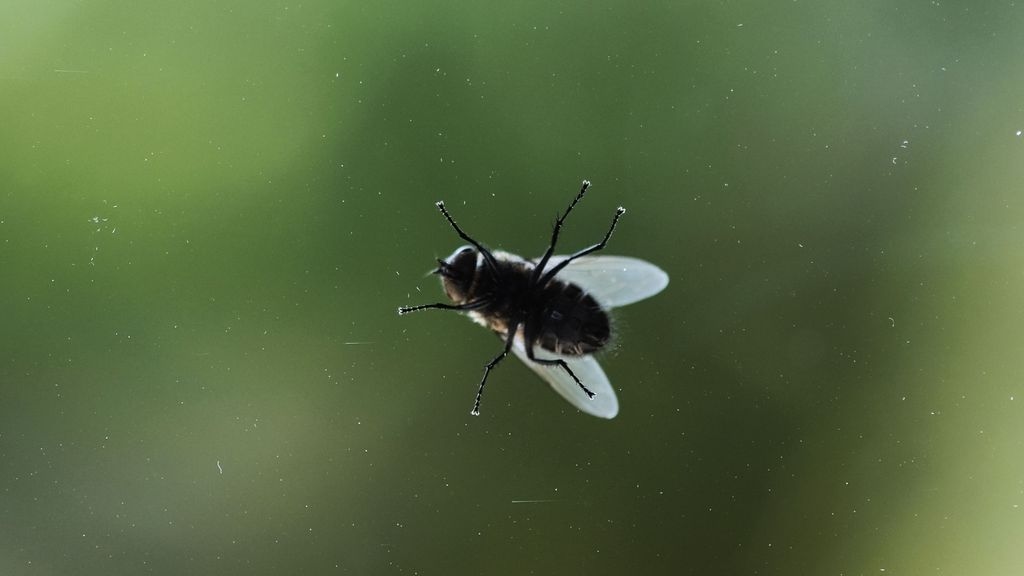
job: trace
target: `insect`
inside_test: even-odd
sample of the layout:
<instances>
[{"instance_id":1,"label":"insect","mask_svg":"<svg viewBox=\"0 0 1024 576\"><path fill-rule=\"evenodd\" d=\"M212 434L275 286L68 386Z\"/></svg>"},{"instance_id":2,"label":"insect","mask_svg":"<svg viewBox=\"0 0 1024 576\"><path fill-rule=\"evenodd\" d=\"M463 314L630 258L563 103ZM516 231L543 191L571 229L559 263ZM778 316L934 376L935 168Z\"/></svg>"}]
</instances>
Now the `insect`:
<instances>
[{"instance_id":1,"label":"insect","mask_svg":"<svg viewBox=\"0 0 1024 576\"><path fill-rule=\"evenodd\" d=\"M455 310L466 313L471 319L495 332L504 342L503 350L485 365L471 413L478 416L484 388L491 370L505 358L510 350L576 408L594 416L612 419L618 412L618 401L609 380L593 355L608 346L612 335L609 310L651 297L667 287L668 275L654 264L634 258L590 254L603 250L626 209L618 207L606 233L600 242L569 255L553 255L564 221L590 188L590 182L584 180L579 192L562 215L556 219L547 249L538 260L528 260L506 252L490 250L463 231L440 201L435 205L460 238L470 244L456 249L447 259L437 259L439 266L432 273L440 275L443 288L451 303L438 303L398 308L399 315L427 309Z\"/></svg>"}]
</instances>

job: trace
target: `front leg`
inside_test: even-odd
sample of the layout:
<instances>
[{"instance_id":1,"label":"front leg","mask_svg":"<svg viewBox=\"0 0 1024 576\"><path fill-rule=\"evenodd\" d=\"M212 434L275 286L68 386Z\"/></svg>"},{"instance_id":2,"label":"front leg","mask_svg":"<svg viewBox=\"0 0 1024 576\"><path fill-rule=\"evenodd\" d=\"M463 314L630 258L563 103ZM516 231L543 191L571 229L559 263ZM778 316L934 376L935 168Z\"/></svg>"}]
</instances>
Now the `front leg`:
<instances>
[{"instance_id":1,"label":"front leg","mask_svg":"<svg viewBox=\"0 0 1024 576\"><path fill-rule=\"evenodd\" d=\"M417 311L428 309L437 309L463 311L476 309L484 305L485 301L474 301L456 305L441 303L436 303L398 308L398 314L402 315Z\"/></svg>"}]
</instances>

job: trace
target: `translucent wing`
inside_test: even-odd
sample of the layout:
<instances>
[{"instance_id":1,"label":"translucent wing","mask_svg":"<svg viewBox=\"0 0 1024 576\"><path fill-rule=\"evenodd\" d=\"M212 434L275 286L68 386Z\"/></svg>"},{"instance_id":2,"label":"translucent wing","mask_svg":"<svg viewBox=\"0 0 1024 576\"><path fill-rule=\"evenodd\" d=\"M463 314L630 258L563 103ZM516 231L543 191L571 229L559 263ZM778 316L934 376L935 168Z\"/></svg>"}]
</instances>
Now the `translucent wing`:
<instances>
[{"instance_id":1,"label":"translucent wing","mask_svg":"<svg viewBox=\"0 0 1024 576\"><path fill-rule=\"evenodd\" d=\"M660 292L668 285L669 277L661 268L644 260L622 256L597 255L582 257L574 260L556 275L556 278L578 285L591 295L602 305L609 308L623 306L648 298ZM549 270L569 257L562 255L551 257L545 270Z\"/></svg>"},{"instance_id":2,"label":"translucent wing","mask_svg":"<svg viewBox=\"0 0 1024 576\"><path fill-rule=\"evenodd\" d=\"M551 385L556 392L580 410L594 416L611 419L618 414L618 401L614 391L607 377L595 358L588 356L571 357L567 356L559 356L535 346L534 352L535 356L542 359L562 358L581 381L596 395L590 399L579 387L577 383L561 367L538 364L528 358L521 338L517 336L512 350L524 363Z\"/></svg>"}]
</instances>

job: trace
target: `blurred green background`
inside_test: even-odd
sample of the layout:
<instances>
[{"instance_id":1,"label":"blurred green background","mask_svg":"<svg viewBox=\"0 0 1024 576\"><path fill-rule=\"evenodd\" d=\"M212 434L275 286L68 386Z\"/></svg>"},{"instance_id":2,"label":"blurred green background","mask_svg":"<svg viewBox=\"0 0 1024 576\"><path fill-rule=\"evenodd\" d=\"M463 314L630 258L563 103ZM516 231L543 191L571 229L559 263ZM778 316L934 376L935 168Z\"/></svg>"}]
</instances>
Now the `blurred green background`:
<instances>
[{"instance_id":1,"label":"blurred green background","mask_svg":"<svg viewBox=\"0 0 1024 576\"><path fill-rule=\"evenodd\" d=\"M0 562L1 574L836 574L1020 574L1024 569L1024 70L1024 7L1013 3L861 2L525 2L512 5L458 2L6 1L0 9ZM616 205L628 209L607 251L653 260L672 275L666 292L618 313L619 348L601 358L623 405L618 419L605 421L579 414L515 360L493 372L479 419L468 415L482 367L501 343L456 314L426 313L398 318L395 307L439 300L443 292L426 270L460 243L432 205L443 198L464 228L492 246L532 256L544 249L551 223L585 177L595 184L562 234L565 251L599 240Z\"/></svg>"}]
</instances>

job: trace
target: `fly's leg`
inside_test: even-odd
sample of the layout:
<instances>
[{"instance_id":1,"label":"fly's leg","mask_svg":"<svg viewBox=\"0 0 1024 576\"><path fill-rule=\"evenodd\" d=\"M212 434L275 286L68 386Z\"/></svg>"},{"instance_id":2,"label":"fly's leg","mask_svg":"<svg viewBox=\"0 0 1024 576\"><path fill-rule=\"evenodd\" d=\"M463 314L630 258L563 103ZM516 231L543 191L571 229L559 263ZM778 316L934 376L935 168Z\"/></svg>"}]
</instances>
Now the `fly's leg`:
<instances>
[{"instance_id":1,"label":"fly's leg","mask_svg":"<svg viewBox=\"0 0 1024 576\"><path fill-rule=\"evenodd\" d=\"M513 344L516 332L518 329L518 323L510 324L504 348L501 353L494 357L485 367L484 373L479 385L471 415L477 416L480 414L479 409L485 384L490 371L507 355Z\"/></svg>"}]
</instances>

